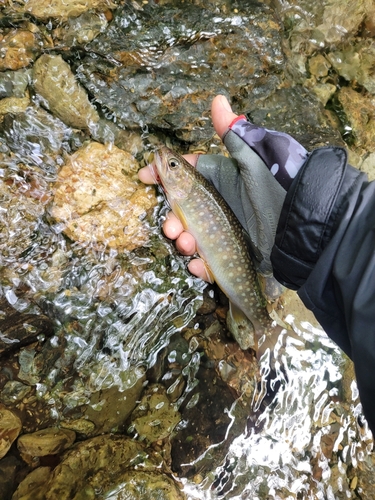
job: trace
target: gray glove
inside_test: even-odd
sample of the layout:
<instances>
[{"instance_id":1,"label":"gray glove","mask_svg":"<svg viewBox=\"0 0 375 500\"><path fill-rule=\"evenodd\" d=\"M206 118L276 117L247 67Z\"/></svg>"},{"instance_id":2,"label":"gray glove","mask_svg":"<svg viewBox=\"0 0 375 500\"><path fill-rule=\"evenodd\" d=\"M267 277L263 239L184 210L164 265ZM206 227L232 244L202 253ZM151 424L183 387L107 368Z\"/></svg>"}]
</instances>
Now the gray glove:
<instances>
[{"instance_id":1,"label":"gray glove","mask_svg":"<svg viewBox=\"0 0 375 500\"><path fill-rule=\"evenodd\" d=\"M225 199L250 237L252 253L257 265L258 271L265 276L272 276L272 268L270 258L270 254L274 244L276 229L286 193L299 169L305 161L308 153L297 141L287 134L268 130L249 123L244 116L239 116L230 126L223 139L224 143L233 158L229 158L219 155L202 155L198 157L197 168L215 187Z\"/></svg>"}]
</instances>

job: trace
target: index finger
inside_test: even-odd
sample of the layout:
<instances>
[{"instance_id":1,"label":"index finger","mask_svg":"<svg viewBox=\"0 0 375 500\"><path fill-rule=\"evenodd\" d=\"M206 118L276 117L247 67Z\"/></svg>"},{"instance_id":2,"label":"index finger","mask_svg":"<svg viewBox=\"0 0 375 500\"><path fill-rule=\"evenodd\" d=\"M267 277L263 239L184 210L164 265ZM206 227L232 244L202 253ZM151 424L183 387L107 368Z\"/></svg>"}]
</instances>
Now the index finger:
<instances>
[{"instance_id":1,"label":"index finger","mask_svg":"<svg viewBox=\"0 0 375 500\"><path fill-rule=\"evenodd\" d=\"M157 183L157 179L158 177L156 171L155 165L152 163L144 167L139 170L138 175L140 181L146 184L153 184ZM182 156L192 165L195 166L197 162L198 156L197 154L187 154Z\"/></svg>"}]
</instances>

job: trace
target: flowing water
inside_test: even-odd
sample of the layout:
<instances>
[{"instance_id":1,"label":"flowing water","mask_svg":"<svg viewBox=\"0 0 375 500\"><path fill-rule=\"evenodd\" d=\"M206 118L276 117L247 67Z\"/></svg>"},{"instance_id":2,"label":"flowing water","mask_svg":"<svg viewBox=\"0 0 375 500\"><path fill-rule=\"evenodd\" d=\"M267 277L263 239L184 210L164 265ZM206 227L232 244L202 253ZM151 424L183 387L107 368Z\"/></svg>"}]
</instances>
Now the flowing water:
<instances>
[{"instance_id":1,"label":"flowing water","mask_svg":"<svg viewBox=\"0 0 375 500\"><path fill-rule=\"evenodd\" d=\"M271 360L266 355L258 363L251 352L241 352L224 325L228 303L219 290L191 276L186 270L187 262L162 235L161 226L168 210L163 197L153 187L145 188L136 181L136 169L147 163L155 144L164 143L183 152L226 153L210 124L210 99L219 92L228 96L235 110L268 127L290 132L308 148L329 143L350 145L351 162L373 175L374 151L372 64L375 9L372 1L340 2L235 1L182 2L161 0L140 2L55 2L3 3L1 7L0 72L0 423L0 489L5 500L13 498L212 499L293 500L372 499L374 488L371 434L363 417L351 363L290 292L276 312L297 335L280 337ZM73 438L57 442L58 428ZM39 431L47 429L48 440L40 441Z\"/></svg>"}]
</instances>

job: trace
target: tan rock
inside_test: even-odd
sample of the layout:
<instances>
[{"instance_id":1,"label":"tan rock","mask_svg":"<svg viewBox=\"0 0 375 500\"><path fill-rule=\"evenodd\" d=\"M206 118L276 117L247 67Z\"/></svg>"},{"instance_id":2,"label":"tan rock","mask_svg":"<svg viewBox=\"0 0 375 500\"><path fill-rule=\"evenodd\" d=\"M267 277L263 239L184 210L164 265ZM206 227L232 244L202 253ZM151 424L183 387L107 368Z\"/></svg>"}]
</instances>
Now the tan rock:
<instances>
[{"instance_id":1,"label":"tan rock","mask_svg":"<svg viewBox=\"0 0 375 500\"><path fill-rule=\"evenodd\" d=\"M153 385L148 388L142 398L139 405L134 411L131 418L132 425L139 436L141 440L145 440L150 443L163 439L169 436L181 419L180 413L175 409L174 405L170 402L163 385Z\"/></svg>"},{"instance_id":2,"label":"tan rock","mask_svg":"<svg viewBox=\"0 0 375 500\"><path fill-rule=\"evenodd\" d=\"M54 200L51 212L52 216L64 226L63 231L73 240L85 243L103 244L112 248L132 250L137 247L144 245L148 239L148 232L147 225L141 219L156 203L156 198L153 189L142 184L135 178L138 167L136 160L129 154L114 146L105 146L101 144L92 142L75 153L61 170L56 184Z\"/></svg>"},{"instance_id":3,"label":"tan rock","mask_svg":"<svg viewBox=\"0 0 375 500\"><path fill-rule=\"evenodd\" d=\"M21 431L22 427L22 423L18 416L12 412L1 405L0 408L0 459L4 457L10 448L12 444L18 436Z\"/></svg>"},{"instance_id":4,"label":"tan rock","mask_svg":"<svg viewBox=\"0 0 375 500\"><path fill-rule=\"evenodd\" d=\"M70 17L76 17L89 10L94 9L103 11L115 8L115 4L109 0L28 0L23 2L24 5L18 9L25 13L31 14L37 18L46 20L50 18L54 18L62 20L66 20Z\"/></svg>"},{"instance_id":5,"label":"tan rock","mask_svg":"<svg viewBox=\"0 0 375 500\"><path fill-rule=\"evenodd\" d=\"M92 129L99 120L99 116L95 108L90 102L84 89L77 82L69 64L64 61L61 56L43 54L35 63L33 69L33 78L35 91L44 98L51 112L68 125L74 128L87 129Z\"/></svg>"},{"instance_id":6,"label":"tan rock","mask_svg":"<svg viewBox=\"0 0 375 500\"><path fill-rule=\"evenodd\" d=\"M140 443L127 437L110 435L106 434L77 443L73 448L65 453L62 461L53 471L49 484L49 488L45 496L46 500L67 500L97 497L96 491L100 490L103 497L110 490L113 496L114 489L123 483L122 476L129 469L134 470L133 466L140 467L145 471L152 471L164 472L165 468L160 455L147 449ZM149 492L147 490L145 498Z\"/></svg>"},{"instance_id":7,"label":"tan rock","mask_svg":"<svg viewBox=\"0 0 375 500\"><path fill-rule=\"evenodd\" d=\"M24 30L12 30L2 38L0 34L0 71L3 71L7 69L16 70L26 67L34 60L35 54L37 48L36 43L36 37L32 32Z\"/></svg>"},{"instance_id":8,"label":"tan rock","mask_svg":"<svg viewBox=\"0 0 375 500\"><path fill-rule=\"evenodd\" d=\"M75 432L71 430L54 427L50 427L33 433L23 435L18 438L17 445L18 448L21 453L27 455L34 457L40 457L50 455L55 455L60 453L71 446L75 440L76 436Z\"/></svg>"},{"instance_id":9,"label":"tan rock","mask_svg":"<svg viewBox=\"0 0 375 500\"><path fill-rule=\"evenodd\" d=\"M326 42L333 43L337 43L348 37L348 34L352 34L356 33L359 27L364 20L371 6L372 0L359 0L355 2L351 0L335 0L326 4L323 16L323 23L317 28L324 34Z\"/></svg>"},{"instance_id":10,"label":"tan rock","mask_svg":"<svg viewBox=\"0 0 375 500\"><path fill-rule=\"evenodd\" d=\"M308 62L309 68L311 75L313 75L318 78L323 77L327 75L331 66L331 65L327 60L322 54L317 54L317 55L310 58Z\"/></svg>"},{"instance_id":11,"label":"tan rock","mask_svg":"<svg viewBox=\"0 0 375 500\"><path fill-rule=\"evenodd\" d=\"M343 87L338 94L339 101L343 108L347 118L351 125L353 134L355 138L355 148L359 149L363 149L369 152L375 152L375 98L358 92L348 87Z\"/></svg>"},{"instance_id":12,"label":"tan rock","mask_svg":"<svg viewBox=\"0 0 375 500\"><path fill-rule=\"evenodd\" d=\"M0 100L0 116L9 113L20 113L24 112L30 103L30 99L27 97L22 98L12 97L8 97Z\"/></svg>"},{"instance_id":13,"label":"tan rock","mask_svg":"<svg viewBox=\"0 0 375 500\"><path fill-rule=\"evenodd\" d=\"M48 479L50 478L51 472L50 467L38 467L27 475L25 479L21 482L12 497L12 500L44 500L48 487Z\"/></svg>"}]
</instances>

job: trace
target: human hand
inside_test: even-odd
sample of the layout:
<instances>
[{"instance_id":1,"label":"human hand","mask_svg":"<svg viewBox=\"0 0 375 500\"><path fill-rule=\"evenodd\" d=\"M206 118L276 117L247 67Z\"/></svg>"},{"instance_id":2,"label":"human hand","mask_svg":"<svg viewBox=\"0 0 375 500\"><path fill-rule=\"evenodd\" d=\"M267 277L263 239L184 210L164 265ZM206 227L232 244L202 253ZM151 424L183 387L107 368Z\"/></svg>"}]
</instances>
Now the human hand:
<instances>
[{"instance_id":1,"label":"human hand","mask_svg":"<svg viewBox=\"0 0 375 500\"><path fill-rule=\"evenodd\" d=\"M272 274L270 254L274 241L276 228L286 192L298 170L305 160L308 153L300 144L287 134L270 131L249 123L244 116L234 114L226 97L218 95L214 98L211 109L213 125L218 135L222 138L232 157L228 158L220 155L185 155L186 159L200 171L207 179L211 181L230 206L246 231L249 233L253 248L253 256L257 262L258 271L267 276ZM193 255L196 250L196 243L191 234L185 231L181 223L173 213L169 213L163 227L165 235L176 242L177 249L184 255ZM188 266L190 272L203 279L208 280L204 264L200 259L192 259ZM139 179L146 183L154 183L156 176L148 166L139 171Z\"/></svg>"}]
</instances>

